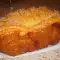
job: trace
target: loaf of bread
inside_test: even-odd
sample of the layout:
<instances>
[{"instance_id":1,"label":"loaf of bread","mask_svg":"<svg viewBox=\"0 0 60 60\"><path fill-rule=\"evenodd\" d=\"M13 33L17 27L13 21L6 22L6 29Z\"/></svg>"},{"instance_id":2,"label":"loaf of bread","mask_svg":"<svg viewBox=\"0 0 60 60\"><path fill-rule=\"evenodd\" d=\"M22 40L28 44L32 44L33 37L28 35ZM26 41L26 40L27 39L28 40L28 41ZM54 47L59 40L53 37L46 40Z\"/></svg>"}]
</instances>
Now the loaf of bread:
<instances>
[{"instance_id":1,"label":"loaf of bread","mask_svg":"<svg viewBox=\"0 0 60 60\"><path fill-rule=\"evenodd\" d=\"M0 19L0 51L9 55L12 55L13 56L27 52L28 52L40 49L41 48L47 47L48 45L57 43L60 39L60 15L59 11L53 10L51 10L45 7L41 7L37 8L33 7L32 8L20 9L17 10L9 13L3 17L1 18Z\"/></svg>"}]
</instances>

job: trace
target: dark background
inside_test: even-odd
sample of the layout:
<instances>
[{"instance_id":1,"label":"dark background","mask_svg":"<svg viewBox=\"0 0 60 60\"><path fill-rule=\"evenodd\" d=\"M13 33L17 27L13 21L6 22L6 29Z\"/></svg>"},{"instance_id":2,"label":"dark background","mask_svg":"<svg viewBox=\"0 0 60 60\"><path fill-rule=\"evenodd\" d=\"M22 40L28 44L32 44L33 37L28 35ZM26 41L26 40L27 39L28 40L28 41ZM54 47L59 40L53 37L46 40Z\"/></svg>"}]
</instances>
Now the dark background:
<instances>
[{"instance_id":1,"label":"dark background","mask_svg":"<svg viewBox=\"0 0 60 60\"><path fill-rule=\"evenodd\" d=\"M60 10L60 0L11 0L12 2L12 7L13 5L14 9L25 8L35 6L35 7L42 6L47 6L48 8ZM10 8L9 0L0 0L0 17L10 12L11 11Z\"/></svg>"}]
</instances>

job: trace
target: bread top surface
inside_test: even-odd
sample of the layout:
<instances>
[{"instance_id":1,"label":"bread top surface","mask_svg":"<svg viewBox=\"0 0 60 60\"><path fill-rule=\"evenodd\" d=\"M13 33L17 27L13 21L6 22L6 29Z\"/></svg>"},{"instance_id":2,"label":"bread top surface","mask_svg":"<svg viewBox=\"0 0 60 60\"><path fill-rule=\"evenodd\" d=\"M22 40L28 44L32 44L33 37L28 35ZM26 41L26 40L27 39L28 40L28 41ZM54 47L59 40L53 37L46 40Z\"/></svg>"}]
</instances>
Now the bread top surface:
<instances>
[{"instance_id":1,"label":"bread top surface","mask_svg":"<svg viewBox=\"0 0 60 60\"><path fill-rule=\"evenodd\" d=\"M60 16L59 11L53 10L54 11L47 9L49 8L43 7L41 7L37 8L33 7L31 8L23 9L19 9L13 12L11 12L2 18L0 20L0 25L1 29L3 26L4 28L7 27L11 27L12 25L12 27L16 26L17 27L21 27L29 29L35 28L33 27L37 28L40 27L38 28L46 27L46 25L52 24L58 22L60 22ZM23 30L24 30L24 29L23 28Z\"/></svg>"}]
</instances>

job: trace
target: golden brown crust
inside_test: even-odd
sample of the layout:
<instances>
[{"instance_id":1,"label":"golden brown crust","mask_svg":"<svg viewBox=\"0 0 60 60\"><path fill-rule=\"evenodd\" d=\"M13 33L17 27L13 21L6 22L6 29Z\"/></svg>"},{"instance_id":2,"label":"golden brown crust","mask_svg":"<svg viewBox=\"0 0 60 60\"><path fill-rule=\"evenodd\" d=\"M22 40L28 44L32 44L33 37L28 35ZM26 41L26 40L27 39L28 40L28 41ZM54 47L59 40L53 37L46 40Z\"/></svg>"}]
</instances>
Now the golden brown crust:
<instances>
[{"instance_id":1,"label":"golden brown crust","mask_svg":"<svg viewBox=\"0 0 60 60\"><path fill-rule=\"evenodd\" d=\"M20 28L17 28L13 26L12 27L11 26L4 29L0 32L0 42L1 42L1 49L0 49L2 52L4 52L10 55L17 55L17 54L21 54L21 53L28 52L28 51L32 51L36 49L34 45L34 42L30 38L28 38L28 36L24 36L26 34L23 29L20 27ZM23 30L21 31L20 28ZM23 31L23 32L22 32Z\"/></svg>"},{"instance_id":2,"label":"golden brown crust","mask_svg":"<svg viewBox=\"0 0 60 60\"><path fill-rule=\"evenodd\" d=\"M54 43L59 41L60 39L60 16L59 12L54 10L54 11L47 9L49 8L42 7L36 8L32 7L34 8L21 9L14 12L9 13L9 14L1 19L0 20L1 20L0 23L1 23L0 26L0 40L1 44L0 45L0 49L1 51L6 53L10 55L17 55L21 53L32 51L37 50L35 49L39 49L45 47L46 47L50 44L54 44Z\"/></svg>"}]
</instances>

